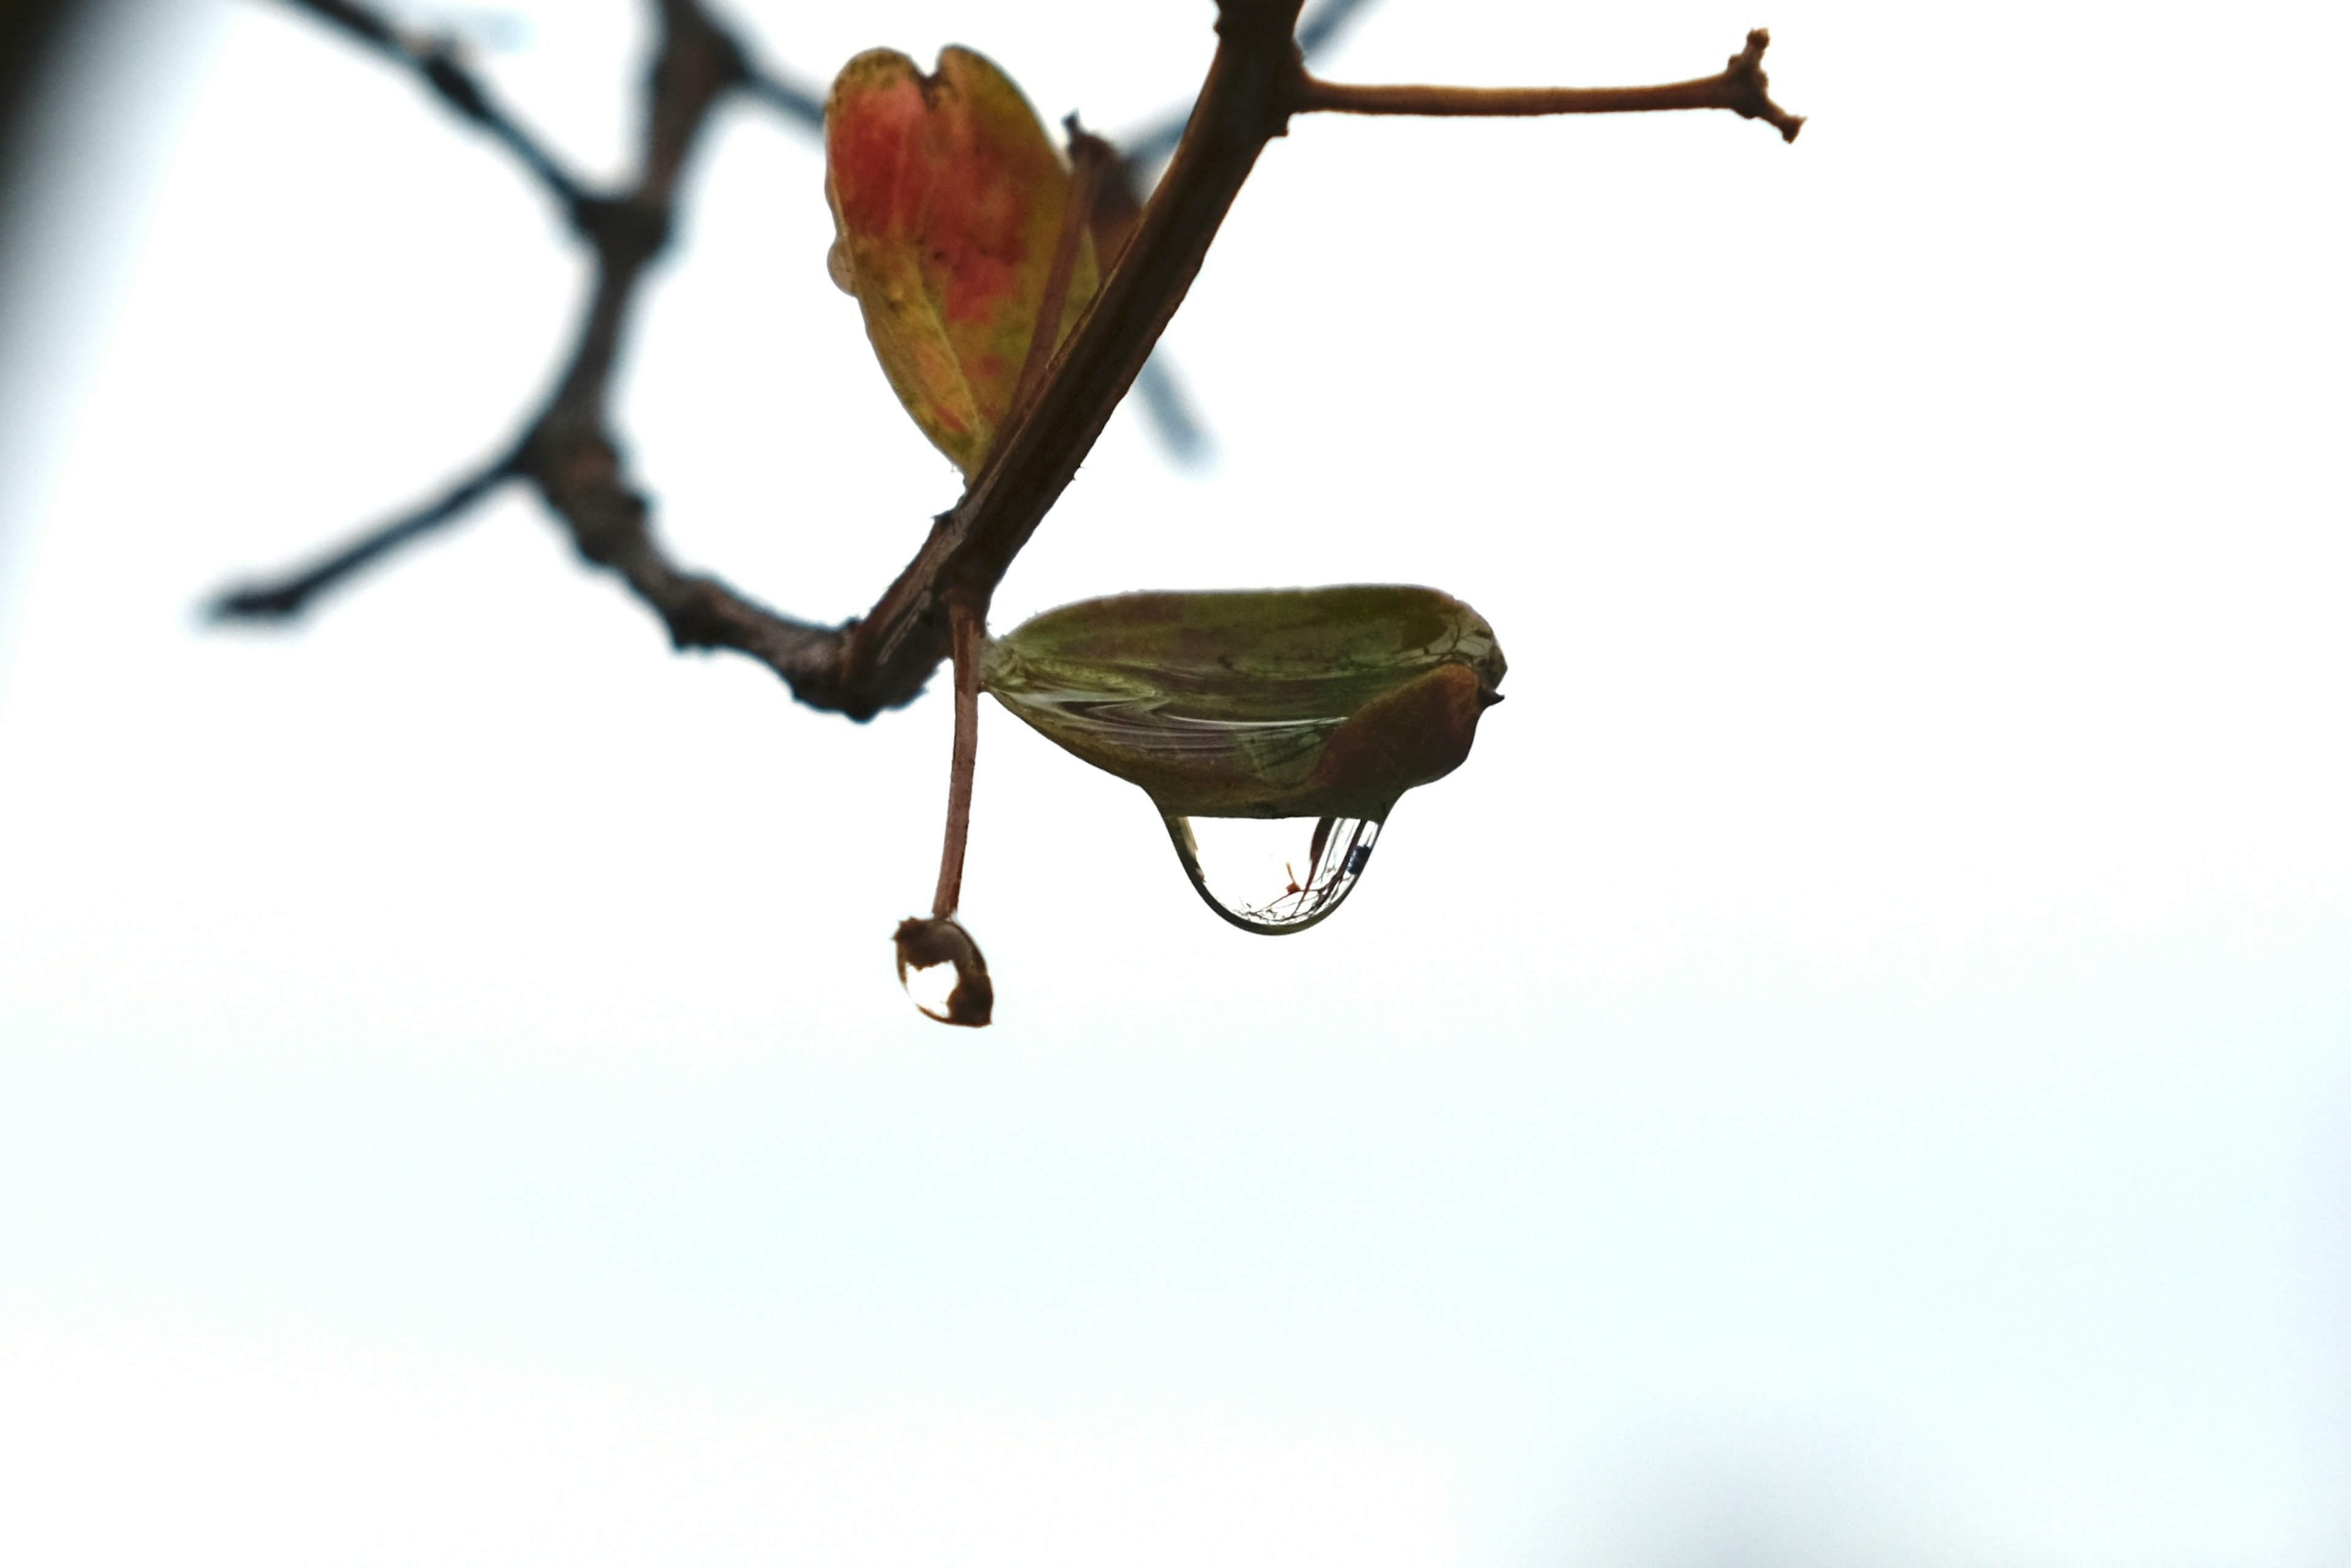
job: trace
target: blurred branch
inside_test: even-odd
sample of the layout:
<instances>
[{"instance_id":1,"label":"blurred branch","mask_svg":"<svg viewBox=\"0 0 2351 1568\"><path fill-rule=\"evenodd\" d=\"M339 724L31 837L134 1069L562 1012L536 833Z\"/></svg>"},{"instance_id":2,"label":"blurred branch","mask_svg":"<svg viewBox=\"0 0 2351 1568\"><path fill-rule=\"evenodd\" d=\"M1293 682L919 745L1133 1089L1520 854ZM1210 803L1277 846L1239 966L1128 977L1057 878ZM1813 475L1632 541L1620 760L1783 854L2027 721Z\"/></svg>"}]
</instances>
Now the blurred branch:
<instances>
[{"instance_id":1,"label":"blurred branch","mask_svg":"<svg viewBox=\"0 0 2351 1568\"><path fill-rule=\"evenodd\" d=\"M460 482L434 502L367 533L350 545L290 578L224 591L211 605L209 612L214 620L286 620L300 614L314 598L390 551L458 520L475 505L515 476L517 453L509 452Z\"/></svg>"},{"instance_id":2,"label":"blurred branch","mask_svg":"<svg viewBox=\"0 0 2351 1568\"><path fill-rule=\"evenodd\" d=\"M1188 106L1181 111L1163 117L1147 127L1121 139L1119 143L1130 166L1139 172L1153 170L1173 155L1193 111ZM1301 57L1311 63L1374 0L1326 0L1301 18L1295 36Z\"/></svg>"},{"instance_id":3,"label":"blurred branch","mask_svg":"<svg viewBox=\"0 0 2351 1568\"><path fill-rule=\"evenodd\" d=\"M1302 57L1310 61L1338 35L1373 0L1327 0L1310 13L1302 16L1296 30L1296 42Z\"/></svg>"},{"instance_id":4,"label":"blurred branch","mask_svg":"<svg viewBox=\"0 0 2351 1568\"><path fill-rule=\"evenodd\" d=\"M403 544L455 520L507 478L528 479L567 527L580 555L618 573L662 616L677 647L733 648L770 665L808 701L841 707L826 681L838 632L775 614L715 579L684 572L670 560L651 532L648 506L629 479L605 418L610 385L639 281L667 243L678 179L715 102L746 80L742 52L691 0L659 0L659 50L649 79L645 137L637 179L618 196L590 196L501 111L442 45L408 40L379 15L351 0L290 0L415 70L463 114L486 126L570 206L575 229L594 252L595 283L563 375L515 447L417 514L402 517L318 565L282 581L247 586L220 597L213 610L222 619L285 619L301 612L319 591Z\"/></svg>"},{"instance_id":5,"label":"blurred branch","mask_svg":"<svg viewBox=\"0 0 2351 1568\"><path fill-rule=\"evenodd\" d=\"M1138 376L1135 386L1160 434L1180 462L1197 463L1209 455L1209 438L1192 409L1180 382L1167 367L1165 353L1155 351Z\"/></svg>"},{"instance_id":6,"label":"blurred branch","mask_svg":"<svg viewBox=\"0 0 2351 1568\"><path fill-rule=\"evenodd\" d=\"M0 0L0 177L5 177L10 162L17 117L63 29L67 16L77 8L74 0Z\"/></svg>"},{"instance_id":7,"label":"blurred branch","mask_svg":"<svg viewBox=\"0 0 2351 1568\"><path fill-rule=\"evenodd\" d=\"M1163 350L1148 360L1135 384L1152 424L1172 457L1183 465L1199 465L1209 454L1209 441ZM1193 110L1188 105L1120 140L1122 161L1113 176L1113 182L1138 192L1144 177L1165 163L1177 147ZM1374 0L1325 0L1302 16L1295 37L1302 58L1311 62Z\"/></svg>"},{"instance_id":8,"label":"blurred branch","mask_svg":"<svg viewBox=\"0 0 2351 1568\"><path fill-rule=\"evenodd\" d=\"M821 136L824 120L824 93L770 69L753 67L747 68L744 87L758 99L799 127Z\"/></svg>"},{"instance_id":9,"label":"blurred branch","mask_svg":"<svg viewBox=\"0 0 2351 1568\"><path fill-rule=\"evenodd\" d=\"M579 223L581 206L591 199L584 184L565 169L558 159L506 112L463 62L452 39L404 32L373 10L352 0L287 0L413 72L451 108L503 143Z\"/></svg>"},{"instance_id":10,"label":"blurred branch","mask_svg":"<svg viewBox=\"0 0 2351 1568\"><path fill-rule=\"evenodd\" d=\"M225 617L284 617L324 586L458 516L507 476L528 479L565 525L582 557L616 572L663 618L677 647L730 648L765 663L805 702L861 719L913 699L950 650L948 605L981 617L995 588L1074 476L1175 314L1259 154L1295 113L1322 108L1367 112L1596 112L1610 108L1723 107L1769 119L1792 137L1794 121L1762 97L1761 32L1720 77L1659 89L1603 89L1604 106L1585 89L1497 95L1469 89L1353 88L1319 82L1305 72L1297 38L1301 0L1218 0L1218 47L1170 167L1137 219L1119 212L1116 262L955 507L936 518L923 547L862 619L833 629L779 616L715 579L684 572L663 553L606 422L610 383L639 281L667 243L679 177L715 103L736 90L800 115L811 95L748 68L742 49L691 0L656 0L661 26L639 174L622 194L589 197L504 116L442 46L407 42L375 13L351 0L291 0L410 66L465 115L487 126L571 206L576 228L594 251L595 286L563 376L512 454L462 482L438 501L281 584L244 589L219 602Z\"/></svg>"}]
</instances>

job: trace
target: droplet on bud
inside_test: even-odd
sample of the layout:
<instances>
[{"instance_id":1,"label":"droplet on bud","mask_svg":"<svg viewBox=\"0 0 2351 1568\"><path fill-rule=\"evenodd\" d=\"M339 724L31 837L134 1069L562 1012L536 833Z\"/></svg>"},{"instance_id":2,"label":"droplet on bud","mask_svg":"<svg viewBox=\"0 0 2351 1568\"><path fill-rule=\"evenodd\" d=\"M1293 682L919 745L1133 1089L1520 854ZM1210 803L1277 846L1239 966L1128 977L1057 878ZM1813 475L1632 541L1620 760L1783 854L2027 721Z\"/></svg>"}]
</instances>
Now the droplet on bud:
<instances>
[{"instance_id":1,"label":"droplet on bud","mask_svg":"<svg viewBox=\"0 0 2351 1568\"><path fill-rule=\"evenodd\" d=\"M826 252L826 266L829 277L841 292L854 296L856 292L853 260L844 236L837 236Z\"/></svg>"},{"instance_id":2,"label":"droplet on bud","mask_svg":"<svg viewBox=\"0 0 2351 1568\"><path fill-rule=\"evenodd\" d=\"M991 1021L993 993L984 957L968 934L951 917L904 920L895 932L899 979L918 1009L937 1021L966 1027L985 1027Z\"/></svg>"},{"instance_id":3,"label":"droplet on bud","mask_svg":"<svg viewBox=\"0 0 2351 1568\"><path fill-rule=\"evenodd\" d=\"M1366 864L1383 824L1370 820L1335 817L1261 819L1168 815L1165 820L1180 860L1194 884L1212 908L1230 923L1257 934L1287 934L1311 926L1332 914L1352 891Z\"/></svg>"}]
</instances>

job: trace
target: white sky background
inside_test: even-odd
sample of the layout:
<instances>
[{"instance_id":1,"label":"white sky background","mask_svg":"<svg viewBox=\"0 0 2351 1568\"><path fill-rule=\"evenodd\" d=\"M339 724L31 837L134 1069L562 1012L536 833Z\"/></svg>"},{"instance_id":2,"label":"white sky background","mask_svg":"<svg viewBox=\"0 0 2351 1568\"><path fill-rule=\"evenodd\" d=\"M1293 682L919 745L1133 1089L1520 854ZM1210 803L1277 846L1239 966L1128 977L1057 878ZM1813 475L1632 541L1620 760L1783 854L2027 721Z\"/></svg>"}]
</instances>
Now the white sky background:
<instances>
[{"instance_id":1,"label":"white sky background","mask_svg":"<svg viewBox=\"0 0 2351 1568\"><path fill-rule=\"evenodd\" d=\"M193 609L224 579L295 560L427 493L507 437L565 345L584 272L543 199L401 77L270 5L136 6L88 115L148 139L63 140L99 189L50 196L39 311L13 319L15 449L0 553L0 1560L28 1563L1609 1564L1611 1568L2336 1564L2351 1553L2351 684L2339 8L1697 4L1611 8L1384 0L1326 66L1345 79L1634 81L1702 74L1767 22L1777 95L1813 120L1796 147L1726 115L1475 124L1306 120L1266 153L1168 341L1219 455L1186 475L1123 414L1003 588L996 620L1126 588L1425 580L1489 615L1512 673L1465 769L1405 801L1348 908L1294 940L1248 938L1197 906L1144 799L987 709L966 910L999 983L998 1025L977 1036L923 1023L897 994L886 937L933 883L949 719L937 695L862 727L800 708L747 661L682 657L519 497L362 580L292 634L207 632ZM747 107L722 116L633 344L619 423L678 553L801 615L861 612L957 488L893 401L822 260L829 232L814 146ZM818 80L861 47L978 46L1059 114L1118 131L1182 99L1209 53L1208 5L1102 5L742 6L762 51ZM632 5L501 5L528 26L486 66L526 118L596 171L622 167L642 35Z\"/></svg>"}]
</instances>

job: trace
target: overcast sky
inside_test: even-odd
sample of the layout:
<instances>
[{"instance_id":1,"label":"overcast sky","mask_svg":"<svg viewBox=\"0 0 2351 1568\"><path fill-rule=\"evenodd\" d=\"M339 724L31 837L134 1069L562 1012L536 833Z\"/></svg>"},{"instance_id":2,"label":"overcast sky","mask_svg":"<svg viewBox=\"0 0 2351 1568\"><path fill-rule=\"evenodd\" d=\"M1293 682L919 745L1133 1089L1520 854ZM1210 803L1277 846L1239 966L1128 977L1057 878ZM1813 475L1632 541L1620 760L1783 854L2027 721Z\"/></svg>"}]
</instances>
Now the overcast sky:
<instances>
[{"instance_id":1,"label":"overcast sky","mask_svg":"<svg viewBox=\"0 0 2351 1568\"><path fill-rule=\"evenodd\" d=\"M538 191L402 77L273 5L130 0L61 120L36 217L11 216L0 560L0 1559L28 1563L1594 1564L1611 1568L2319 1568L2351 1553L2351 653L2339 8L1699 3L1614 8L1383 0L1326 64L1343 79L1608 83L1703 75L1762 23L1798 144L1724 114L1489 124L1307 120L1268 151L1166 342L1215 447L1187 471L1124 412L1002 588L996 621L1123 589L1404 580L1454 592L1493 622L1511 672L1467 766L1403 801L1348 906L1295 938L1248 937L1198 906L1144 798L987 709L964 909L997 977L998 1025L977 1035L925 1023L896 990L888 935L930 897L948 744L940 695L862 727L804 709L747 661L683 656L519 495L359 582L292 632L207 630L204 596L407 506L510 437L562 351L586 274ZM959 486L897 406L822 258L831 235L813 143L747 106L720 115L632 347L616 419L676 552L803 617L861 612ZM1209 55L1209 5L741 5L762 54L818 82L861 47L980 47L1038 104L1116 132L1182 101ZM411 8L475 30L485 68L529 122L600 175L624 168L643 31L624 0Z\"/></svg>"}]
</instances>

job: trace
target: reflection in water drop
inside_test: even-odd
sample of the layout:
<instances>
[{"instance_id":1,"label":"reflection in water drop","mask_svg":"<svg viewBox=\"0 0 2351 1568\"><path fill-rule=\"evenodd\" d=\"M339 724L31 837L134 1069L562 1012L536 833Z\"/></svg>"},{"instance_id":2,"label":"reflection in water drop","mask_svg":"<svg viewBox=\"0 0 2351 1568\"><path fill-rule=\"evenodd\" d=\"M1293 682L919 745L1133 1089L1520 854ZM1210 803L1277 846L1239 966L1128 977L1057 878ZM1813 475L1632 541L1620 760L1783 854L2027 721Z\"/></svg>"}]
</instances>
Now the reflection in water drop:
<instances>
[{"instance_id":1,"label":"reflection in water drop","mask_svg":"<svg viewBox=\"0 0 2351 1568\"><path fill-rule=\"evenodd\" d=\"M1187 873L1212 908L1230 923L1255 933L1278 935L1301 930L1329 915L1343 901L1361 875L1381 828L1380 821L1350 818L1275 818L1188 817L1169 814L1165 821Z\"/></svg>"},{"instance_id":2,"label":"reflection in water drop","mask_svg":"<svg viewBox=\"0 0 2351 1568\"><path fill-rule=\"evenodd\" d=\"M950 999L959 977L952 961L942 961L926 966L906 966L901 976L907 994L918 1009L935 1019L948 1021L950 1015Z\"/></svg>"},{"instance_id":3,"label":"reflection in water drop","mask_svg":"<svg viewBox=\"0 0 2351 1568\"><path fill-rule=\"evenodd\" d=\"M953 917L935 917L902 921L894 936L899 977L911 999L925 1015L942 1022L966 1027L986 1027L992 1017L993 992L984 956L967 934Z\"/></svg>"}]
</instances>

